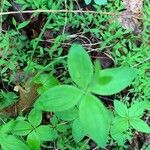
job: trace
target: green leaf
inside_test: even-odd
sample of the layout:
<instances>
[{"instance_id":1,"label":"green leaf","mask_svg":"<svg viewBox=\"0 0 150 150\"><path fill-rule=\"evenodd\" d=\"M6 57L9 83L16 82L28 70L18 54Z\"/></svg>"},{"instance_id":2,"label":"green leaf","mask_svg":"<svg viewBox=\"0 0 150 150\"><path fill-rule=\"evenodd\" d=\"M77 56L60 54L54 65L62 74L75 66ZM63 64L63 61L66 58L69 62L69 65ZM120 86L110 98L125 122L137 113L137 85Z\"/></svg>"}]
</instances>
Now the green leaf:
<instances>
[{"instance_id":1,"label":"green leaf","mask_svg":"<svg viewBox=\"0 0 150 150\"><path fill-rule=\"evenodd\" d=\"M32 131L27 137L27 142L31 150L40 150L40 146L41 142L40 138L35 131Z\"/></svg>"},{"instance_id":2,"label":"green leaf","mask_svg":"<svg viewBox=\"0 0 150 150\"><path fill-rule=\"evenodd\" d=\"M102 5L107 4L107 0L94 0L95 3L99 5Z\"/></svg>"},{"instance_id":3,"label":"green leaf","mask_svg":"<svg viewBox=\"0 0 150 150\"><path fill-rule=\"evenodd\" d=\"M128 117L128 109L126 105L122 102L117 100L114 101L114 106L115 110L119 116L124 117Z\"/></svg>"},{"instance_id":4,"label":"green leaf","mask_svg":"<svg viewBox=\"0 0 150 150\"><path fill-rule=\"evenodd\" d=\"M150 133L150 126L149 128L148 124L145 124L147 123L142 120L138 118L134 118L136 119L131 119L130 122L131 126L138 131L146 133Z\"/></svg>"},{"instance_id":5,"label":"green leaf","mask_svg":"<svg viewBox=\"0 0 150 150\"><path fill-rule=\"evenodd\" d=\"M87 88L88 84L91 82L93 74L93 66L91 60L89 56L82 46L75 44L73 44L70 49L68 56L68 65L69 73L73 81L79 86L83 88Z\"/></svg>"},{"instance_id":6,"label":"green leaf","mask_svg":"<svg viewBox=\"0 0 150 150\"><path fill-rule=\"evenodd\" d=\"M40 137L41 141L54 141L57 137L58 136L56 130L53 130L55 129L48 127L50 126L44 125L39 126L37 129L36 127L36 132L39 137Z\"/></svg>"},{"instance_id":7,"label":"green leaf","mask_svg":"<svg viewBox=\"0 0 150 150\"><path fill-rule=\"evenodd\" d=\"M84 137L86 135L82 126L80 122L79 118L78 118L74 120L72 126L72 134L74 139L76 143L80 142Z\"/></svg>"},{"instance_id":8,"label":"green leaf","mask_svg":"<svg viewBox=\"0 0 150 150\"><path fill-rule=\"evenodd\" d=\"M65 124L60 124L62 123L58 124L56 127L56 130L60 132L66 132L68 128L69 127Z\"/></svg>"},{"instance_id":9,"label":"green leaf","mask_svg":"<svg viewBox=\"0 0 150 150\"><path fill-rule=\"evenodd\" d=\"M36 126L40 125L40 124L42 120L42 111L40 110L38 110L34 108L34 109L31 110L28 116L28 120L31 124L32 126L36 127Z\"/></svg>"},{"instance_id":10,"label":"green leaf","mask_svg":"<svg viewBox=\"0 0 150 150\"><path fill-rule=\"evenodd\" d=\"M1 145L3 150L30 150L28 146L23 142L14 136L12 135L1 135L0 139L1 137Z\"/></svg>"},{"instance_id":11,"label":"green leaf","mask_svg":"<svg viewBox=\"0 0 150 150\"><path fill-rule=\"evenodd\" d=\"M1 126L0 131L0 135L5 133L6 135L6 133L10 133L12 129L14 124L14 120L10 120L10 121L2 125Z\"/></svg>"},{"instance_id":12,"label":"green leaf","mask_svg":"<svg viewBox=\"0 0 150 150\"><path fill-rule=\"evenodd\" d=\"M138 117L142 117L144 115L144 111L147 107L148 109L149 102L145 101L138 102L138 101L132 105L131 106L129 109L129 117L133 118L136 117L137 118Z\"/></svg>"},{"instance_id":13,"label":"green leaf","mask_svg":"<svg viewBox=\"0 0 150 150\"><path fill-rule=\"evenodd\" d=\"M99 76L99 74L101 70L101 68L99 60L96 60L94 63L94 78L98 78Z\"/></svg>"},{"instance_id":14,"label":"green leaf","mask_svg":"<svg viewBox=\"0 0 150 150\"><path fill-rule=\"evenodd\" d=\"M13 16L12 21L13 24L16 28L17 23L14 17Z\"/></svg>"},{"instance_id":15,"label":"green leaf","mask_svg":"<svg viewBox=\"0 0 150 150\"><path fill-rule=\"evenodd\" d=\"M25 21L21 23L20 23L17 28L17 30L19 30L23 28L29 24L31 22L29 21Z\"/></svg>"},{"instance_id":16,"label":"green leaf","mask_svg":"<svg viewBox=\"0 0 150 150\"><path fill-rule=\"evenodd\" d=\"M126 139L127 141L126 134L122 133L117 133L119 134L115 134L111 135L114 140L119 144L117 145L124 146Z\"/></svg>"},{"instance_id":17,"label":"green leaf","mask_svg":"<svg viewBox=\"0 0 150 150\"><path fill-rule=\"evenodd\" d=\"M16 135L23 136L27 135L28 134L32 131L33 127L31 126L29 122L22 120L19 120L15 121L11 132Z\"/></svg>"},{"instance_id":18,"label":"green leaf","mask_svg":"<svg viewBox=\"0 0 150 150\"><path fill-rule=\"evenodd\" d=\"M82 94L82 91L72 86L68 85L61 85L52 88L42 94L37 100L34 105L36 107L34 108L40 109L44 111L60 111L64 111L71 108L72 107L76 105L79 101Z\"/></svg>"},{"instance_id":19,"label":"green leaf","mask_svg":"<svg viewBox=\"0 0 150 150\"><path fill-rule=\"evenodd\" d=\"M33 0L33 2L37 9L38 8L40 7L40 0Z\"/></svg>"},{"instance_id":20,"label":"green leaf","mask_svg":"<svg viewBox=\"0 0 150 150\"><path fill-rule=\"evenodd\" d=\"M82 100L79 109L79 115L81 124L83 127L86 133L101 147L105 147L108 139L109 128L110 122L108 121L111 121L111 117L108 116L108 112L107 110L100 100L96 98L96 97L89 94L90 95L85 95L85 96Z\"/></svg>"},{"instance_id":21,"label":"green leaf","mask_svg":"<svg viewBox=\"0 0 150 150\"><path fill-rule=\"evenodd\" d=\"M59 82L54 76L47 74L41 74L41 75L34 79L34 82L38 84L42 84L41 85L37 90L39 94L41 94L48 90L49 89L59 84Z\"/></svg>"},{"instance_id":22,"label":"green leaf","mask_svg":"<svg viewBox=\"0 0 150 150\"><path fill-rule=\"evenodd\" d=\"M57 119L56 115L54 115L50 118L50 122L53 126L57 126L57 125L59 122L58 117Z\"/></svg>"},{"instance_id":23,"label":"green leaf","mask_svg":"<svg viewBox=\"0 0 150 150\"><path fill-rule=\"evenodd\" d=\"M86 4L86 5L90 4L92 0L84 0Z\"/></svg>"},{"instance_id":24,"label":"green leaf","mask_svg":"<svg viewBox=\"0 0 150 150\"><path fill-rule=\"evenodd\" d=\"M78 116L78 109L76 107L72 107L74 108L68 109L69 110L59 112L55 112L55 115L60 119L66 121L71 121L77 118Z\"/></svg>"},{"instance_id":25,"label":"green leaf","mask_svg":"<svg viewBox=\"0 0 150 150\"><path fill-rule=\"evenodd\" d=\"M137 70L133 68L125 67L120 67L118 68L114 68L101 70L99 74L99 78L95 79L97 78L94 79L91 85L91 92L96 93L94 94L107 95L111 95L117 93L121 91L132 83L132 80L136 77L137 73Z\"/></svg>"},{"instance_id":26,"label":"green leaf","mask_svg":"<svg viewBox=\"0 0 150 150\"><path fill-rule=\"evenodd\" d=\"M112 127L111 128L111 133L112 137L117 134L123 133L123 132L128 130L129 128L129 126L128 119L121 117L118 117L114 118Z\"/></svg>"},{"instance_id":27,"label":"green leaf","mask_svg":"<svg viewBox=\"0 0 150 150\"><path fill-rule=\"evenodd\" d=\"M1 93L0 97L1 95L0 100L0 110L1 110L7 107L13 105L16 101L17 103L17 99L18 97L15 93L11 92L6 92L6 93L2 91L1 91L0 95Z\"/></svg>"}]
</instances>

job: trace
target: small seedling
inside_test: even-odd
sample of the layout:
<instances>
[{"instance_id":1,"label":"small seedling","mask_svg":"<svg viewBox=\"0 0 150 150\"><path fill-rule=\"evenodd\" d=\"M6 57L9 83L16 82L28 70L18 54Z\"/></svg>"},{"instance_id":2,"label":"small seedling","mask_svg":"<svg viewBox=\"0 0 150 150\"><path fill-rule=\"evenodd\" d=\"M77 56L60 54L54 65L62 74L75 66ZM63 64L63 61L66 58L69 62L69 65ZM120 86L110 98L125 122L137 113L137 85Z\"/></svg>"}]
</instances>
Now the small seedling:
<instances>
[{"instance_id":1,"label":"small seedling","mask_svg":"<svg viewBox=\"0 0 150 150\"><path fill-rule=\"evenodd\" d=\"M136 102L135 104L131 105L132 106L128 108L124 103L116 100L114 102L114 106L116 114L113 120L113 124L111 128L111 132L110 132L112 137L118 142L118 144L123 146L126 140L132 136L132 134L131 130L134 129L140 132L149 133L150 133L150 127L144 121L140 119L144 114L145 109L148 109L150 105L150 103L147 101Z\"/></svg>"}]
</instances>

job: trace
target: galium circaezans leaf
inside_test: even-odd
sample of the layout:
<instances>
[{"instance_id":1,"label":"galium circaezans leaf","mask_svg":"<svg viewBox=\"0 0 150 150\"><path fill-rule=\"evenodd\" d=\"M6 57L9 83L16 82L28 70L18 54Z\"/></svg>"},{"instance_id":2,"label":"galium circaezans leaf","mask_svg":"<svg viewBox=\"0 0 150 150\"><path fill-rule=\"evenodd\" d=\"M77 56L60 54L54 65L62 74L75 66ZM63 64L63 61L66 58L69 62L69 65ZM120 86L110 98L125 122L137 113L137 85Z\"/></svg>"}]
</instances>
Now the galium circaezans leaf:
<instances>
[{"instance_id":1,"label":"galium circaezans leaf","mask_svg":"<svg viewBox=\"0 0 150 150\"><path fill-rule=\"evenodd\" d=\"M74 120L72 126L72 134L75 141L76 142L78 143L79 142L83 139L86 134L82 126L79 118L78 118Z\"/></svg>"},{"instance_id":2,"label":"galium circaezans leaf","mask_svg":"<svg viewBox=\"0 0 150 150\"><path fill-rule=\"evenodd\" d=\"M80 87L84 89L87 88L88 84L91 82L93 74L93 66L90 58L88 54L84 49L82 46L75 44L73 44L70 49L68 56L68 67L69 73L71 77L72 80Z\"/></svg>"},{"instance_id":3,"label":"galium circaezans leaf","mask_svg":"<svg viewBox=\"0 0 150 150\"><path fill-rule=\"evenodd\" d=\"M19 147L19 150L30 150L28 146L26 145L28 144L26 144L22 141L16 137L12 135L6 135L8 134L4 135L6 134L2 135L1 134L0 141L2 143L0 143L3 150L17 150Z\"/></svg>"},{"instance_id":4,"label":"galium circaezans leaf","mask_svg":"<svg viewBox=\"0 0 150 150\"><path fill-rule=\"evenodd\" d=\"M142 120L138 118L134 118L136 119L131 119L130 122L131 126L138 131L146 133L150 133L150 128L147 123Z\"/></svg>"},{"instance_id":5,"label":"galium circaezans leaf","mask_svg":"<svg viewBox=\"0 0 150 150\"><path fill-rule=\"evenodd\" d=\"M108 139L109 129L110 125L111 117L109 117L109 115L108 111L99 99L98 99L94 96L90 94L88 94L84 96L84 97L81 101L79 109L79 116L81 124L86 133L101 147L105 147Z\"/></svg>"},{"instance_id":6,"label":"galium circaezans leaf","mask_svg":"<svg viewBox=\"0 0 150 150\"><path fill-rule=\"evenodd\" d=\"M132 83L133 79L135 78L137 74L137 70L133 68L127 67L119 67L117 68L113 68L101 70L99 73L99 76L97 78L93 79L93 81L90 88L92 93L103 95L110 95L115 94L121 91Z\"/></svg>"},{"instance_id":7,"label":"galium circaezans leaf","mask_svg":"<svg viewBox=\"0 0 150 150\"><path fill-rule=\"evenodd\" d=\"M117 100L114 101L114 106L115 110L119 116L124 117L128 117L128 109L126 105L122 102Z\"/></svg>"},{"instance_id":8,"label":"galium circaezans leaf","mask_svg":"<svg viewBox=\"0 0 150 150\"><path fill-rule=\"evenodd\" d=\"M55 112L55 115L60 119L64 121L71 121L77 118L78 116L78 111L77 107L72 107L74 108L71 108L67 110L63 111Z\"/></svg>"},{"instance_id":9,"label":"galium circaezans leaf","mask_svg":"<svg viewBox=\"0 0 150 150\"><path fill-rule=\"evenodd\" d=\"M68 85L58 85L60 86L56 86L52 88L51 88L42 94L37 100L34 105L35 107L36 108L45 111L54 111L52 112L60 111L64 111L71 108L76 105L79 101L83 93L82 92L82 91L75 87Z\"/></svg>"}]
</instances>

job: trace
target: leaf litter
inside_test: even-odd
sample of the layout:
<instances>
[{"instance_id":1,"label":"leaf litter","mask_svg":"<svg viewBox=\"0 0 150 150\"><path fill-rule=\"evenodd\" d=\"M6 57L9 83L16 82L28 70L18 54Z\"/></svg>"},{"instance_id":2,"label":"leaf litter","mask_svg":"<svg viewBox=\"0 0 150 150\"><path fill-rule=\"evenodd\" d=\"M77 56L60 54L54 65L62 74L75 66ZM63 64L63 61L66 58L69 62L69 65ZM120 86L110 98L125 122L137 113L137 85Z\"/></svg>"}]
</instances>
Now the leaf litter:
<instances>
[{"instance_id":1,"label":"leaf litter","mask_svg":"<svg viewBox=\"0 0 150 150\"><path fill-rule=\"evenodd\" d=\"M118 17L118 21L122 24L125 29L131 29L135 34L139 34L141 32L141 28L142 22L138 19L142 16L143 12L142 14L143 6L143 0L123 0L123 4L124 4L126 10L122 11L121 15Z\"/></svg>"}]
</instances>

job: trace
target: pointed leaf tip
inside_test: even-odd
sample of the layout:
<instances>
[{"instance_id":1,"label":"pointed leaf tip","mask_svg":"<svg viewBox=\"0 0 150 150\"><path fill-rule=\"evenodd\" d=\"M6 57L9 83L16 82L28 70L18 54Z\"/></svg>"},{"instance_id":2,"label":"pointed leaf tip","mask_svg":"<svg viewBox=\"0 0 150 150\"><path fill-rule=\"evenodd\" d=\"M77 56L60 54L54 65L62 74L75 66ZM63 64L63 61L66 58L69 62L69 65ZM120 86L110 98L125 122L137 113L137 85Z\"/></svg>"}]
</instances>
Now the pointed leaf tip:
<instances>
[{"instance_id":1,"label":"pointed leaf tip","mask_svg":"<svg viewBox=\"0 0 150 150\"><path fill-rule=\"evenodd\" d=\"M93 65L90 58L88 54L81 45L75 44L73 44L70 49L68 56L68 67L69 73L71 77L71 78L78 86L82 88L86 88L91 81L92 80L93 72Z\"/></svg>"}]
</instances>

